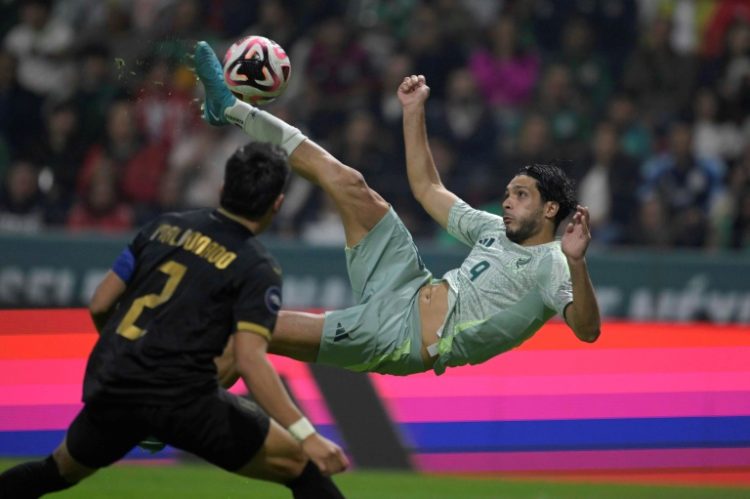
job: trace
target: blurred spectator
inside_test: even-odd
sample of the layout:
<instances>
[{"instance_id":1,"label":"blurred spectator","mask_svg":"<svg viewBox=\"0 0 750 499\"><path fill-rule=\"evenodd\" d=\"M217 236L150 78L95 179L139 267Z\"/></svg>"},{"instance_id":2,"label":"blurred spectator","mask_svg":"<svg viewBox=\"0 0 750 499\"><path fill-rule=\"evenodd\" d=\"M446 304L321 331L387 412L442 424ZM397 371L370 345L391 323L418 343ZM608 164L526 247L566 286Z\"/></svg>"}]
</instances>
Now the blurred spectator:
<instances>
[{"instance_id":1,"label":"blurred spectator","mask_svg":"<svg viewBox=\"0 0 750 499\"><path fill-rule=\"evenodd\" d=\"M597 127L590 151L581 163L589 168L578 182L579 203L589 208L592 234L594 243L604 245L625 243L630 241L634 222L633 217L634 209L637 204L636 194L639 181L638 163L621 152L616 128L610 122L601 122Z\"/></svg>"},{"instance_id":2,"label":"blurred spectator","mask_svg":"<svg viewBox=\"0 0 750 499\"><path fill-rule=\"evenodd\" d=\"M286 49L291 49L292 43L297 36L296 27L292 16L286 4L283 0L265 0L259 4L258 13L258 17L257 21L244 31L246 35L256 35L268 37Z\"/></svg>"},{"instance_id":3,"label":"blurred spectator","mask_svg":"<svg viewBox=\"0 0 750 499\"><path fill-rule=\"evenodd\" d=\"M637 0L595 0L593 9L579 8L579 13L590 19L590 25L593 30L593 37L596 41L597 48L606 55L609 67L614 81L620 81L627 58L638 40L637 8L638 10ZM576 0L579 6L592 5L591 0Z\"/></svg>"},{"instance_id":4,"label":"blurred spectator","mask_svg":"<svg viewBox=\"0 0 750 499\"><path fill-rule=\"evenodd\" d=\"M702 88L697 93L694 100L694 121L693 125L694 141L694 152L697 156L710 157L718 157L724 160L734 160L742 150L743 140L739 128L731 121L719 122L718 110L718 101L715 93L710 88Z\"/></svg>"},{"instance_id":5,"label":"blurred spectator","mask_svg":"<svg viewBox=\"0 0 750 499\"><path fill-rule=\"evenodd\" d=\"M413 60L415 73L425 75L429 83L433 97L437 99L444 99L446 87L445 75L449 74L453 69L464 66L466 59L463 46L453 43L444 36L443 27L447 21L440 18L437 8L429 3L421 3L414 13L405 42L405 48Z\"/></svg>"},{"instance_id":6,"label":"blurred spectator","mask_svg":"<svg viewBox=\"0 0 750 499\"><path fill-rule=\"evenodd\" d=\"M350 6L350 2L343 0L307 0L303 2L296 2L290 1L288 5L293 6L295 23L299 30L303 32L316 29L320 26L326 23L327 20L333 17L342 17Z\"/></svg>"},{"instance_id":7,"label":"blurred spectator","mask_svg":"<svg viewBox=\"0 0 750 499\"><path fill-rule=\"evenodd\" d=\"M112 1L114 2L101 2L105 9L103 23L82 34L79 46L84 47L99 45L105 47L106 52L110 57L109 61L117 72L118 83L123 85L132 80L141 63L141 59L149 50L153 43L153 37L135 28L134 29L132 12L133 6L131 2Z\"/></svg>"},{"instance_id":8,"label":"blurred spectator","mask_svg":"<svg viewBox=\"0 0 750 499\"><path fill-rule=\"evenodd\" d=\"M731 226L731 240L730 244L732 249L743 249L747 250L750 246L750 185L745 187L736 200L736 205L734 208L734 214Z\"/></svg>"},{"instance_id":9,"label":"blurred spectator","mask_svg":"<svg viewBox=\"0 0 750 499\"><path fill-rule=\"evenodd\" d=\"M668 19L671 26L670 35L670 44L677 53L684 54L694 54L699 43L699 38L704 28L702 23L710 13L711 5L719 2L697 2L693 0L667 0L661 1L639 0L639 16L641 25L650 25L655 19L660 18Z\"/></svg>"},{"instance_id":10,"label":"blurred spectator","mask_svg":"<svg viewBox=\"0 0 750 499\"><path fill-rule=\"evenodd\" d=\"M134 118L132 104L126 100L119 100L114 102L108 110L104 135L101 140L90 147L86 153L82 167L77 180L77 192L82 198L88 190L89 185L99 165L109 164L108 160L117 165L124 164L136 155L141 146L141 142ZM122 175L122 171L118 171L115 176L119 177Z\"/></svg>"},{"instance_id":11,"label":"blurred spectator","mask_svg":"<svg viewBox=\"0 0 750 499\"><path fill-rule=\"evenodd\" d=\"M18 21L17 4L16 2L2 1L4 2L0 2L0 39L2 39L11 28L16 25Z\"/></svg>"},{"instance_id":12,"label":"blurred spectator","mask_svg":"<svg viewBox=\"0 0 750 499\"><path fill-rule=\"evenodd\" d=\"M735 22L739 21L750 22L750 6L746 0L723 0L719 2L706 2L701 5L711 10L710 15L706 23L703 43L702 52L709 57L714 57L719 56L722 51L722 46L726 40L726 32Z\"/></svg>"},{"instance_id":13,"label":"blurred spectator","mask_svg":"<svg viewBox=\"0 0 750 499\"><path fill-rule=\"evenodd\" d=\"M77 42L88 42L88 34L94 31L99 30L106 21L108 4L114 2L102 2L99 0L55 0L52 12L53 17L58 19L65 24L71 27L75 34L77 49Z\"/></svg>"},{"instance_id":14,"label":"blurred spectator","mask_svg":"<svg viewBox=\"0 0 750 499\"><path fill-rule=\"evenodd\" d=\"M308 85L306 97L314 110L311 126L322 136L326 136L338 124L342 122L347 111L354 108L366 107L371 98L371 93L375 88L368 55L358 43L343 18L339 17L328 18L318 26L313 44L308 57L304 71Z\"/></svg>"},{"instance_id":15,"label":"blurred spectator","mask_svg":"<svg viewBox=\"0 0 750 499\"><path fill-rule=\"evenodd\" d=\"M67 221L67 227L72 230L94 230L108 232L120 232L131 230L134 226L134 216L132 208L120 199L117 190L117 173L113 165L104 159L91 178L86 191L79 201L73 206Z\"/></svg>"},{"instance_id":16,"label":"blurred spectator","mask_svg":"<svg viewBox=\"0 0 750 499\"><path fill-rule=\"evenodd\" d=\"M624 76L624 88L633 94L640 110L644 112L651 124L662 125L676 118L686 107L694 86L695 78L695 64L692 56L678 54L670 44L671 24L667 18L657 17L647 28L642 45L633 52L626 66Z\"/></svg>"},{"instance_id":17,"label":"blurred spectator","mask_svg":"<svg viewBox=\"0 0 750 499\"><path fill-rule=\"evenodd\" d=\"M607 120L611 122L617 129L620 140L620 145L623 152L631 157L642 161L652 151L652 135L651 131L643 122L632 98L622 92L621 94L613 96L609 103L607 114Z\"/></svg>"},{"instance_id":18,"label":"blurred spectator","mask_svg":"<svg viewBox=\"0 0 750 499\"><path fill-rule=\"evenodd\" d=\"M578 93L587 97L594 111L601 111L610 95L613 85L610 70L604 57L596 50L593 42L591 27L585 17L573 17L565 25L562 36L562 49L552 61L567 67L571 74L572 83Z\"/></svg>"},{"instance_id":19,"label":"blurred spectator","mask_svg":"<svg viewBox=\"0 0 750 499\"><path fill-rule=\"evenodd\" d=\"M720 60L719 78L717 82L719 94L725 103L729 118L737 122L741 122L750 116L750 19L735 21L727 32L726 39L726 48Z\"/></svg>"},{"instance_id":20,"label":"blurred spectator","mask_svg":"<svg viewBox=\"0 0 750 499\"><path fill-rule=\"evenodd\" d=\"M4 40L5 49L15 56L18 62L18 81L26 89L41 95L55 94L63 97L71 91L74 75L74 71L69 52L73 45L74 33L68 25L51 15L52 0L22 0L20 14L20 23L11 29Z\"/></svg>"},{"instance_id":21,"label":"blurred spectator","mask_svg":"<svg viewBox=\"0 0 750 499\"><path fill-rule=\"evenodd\" d=\"M139 129L143 132L145 141L150 144L159 144L168 149L184 132L199 123L197 106L191 107L192 93L195 77L182 65L177 65L167 58L156 55L146 59L143 64L144 76L139 86L134 110Z\"/></svg>"},{"instance_id":22,"label":"blurred spectator","mask_svg":"<svg viewBox=\"0 0 750 499\"><path fill-rule=\"evenodd\" d=\"M121 90L115 85L113 79L114 67L111 57L106 46L102 44L93 44L82 48L80 54L78 77L76 89L71 98L78 109L81 135L89 143L99 140L103 135L107 110L113 101Z\"/></svg>"},{"instance_id":23,"label":"blurred spectator","mask_svg":"<svg viewBox=\"0 0 750 499\"><path fill-rule=\"evenodd\" d=\"M650 159L643 166L644 183L641 188L641 196L643 200L659 199L665 209L666 221L663 229L670 234L670 242L676 246L704 247L714 236L711 216L724 191L723 179L724 165L716 159L695 156L693 152L692 133L689 124L682 122L676 122L671 127L669 133L669 150Z\"/></svg>"},{"instance_id":24,"label":"blurred spectator","mask_svg":"<svg viewBox=\"0 0 750 499\"><path fill-rule=\"evenodd\" d=\"M491 180L496 178L501 140L500 132L487 105L478 89L472 73L466 67L452 71L447 77L448 86L446 98L443 105L431 106L428 118L428 125L431 137L440 137L453 145L457 159L457 167L462 175L452 180L451 188L464 197L468 203L481 204L487 201L489 197L497 195L496 187Z\"/></svg>"},{"instance_id":25,"label":"blurred spectator","mask_svg":"<svg viewBox=\"0 0 750 499\"><path fill-rule=\"evenodd\" d=\"M631 237L632 242L639 246L658 248L669 248L672 243L668 224L669 220L664 206L660 197L655 193L644 198L638 206L634 207L637 211L638 221L637 228Z\"/></svg>"},{"instance_id":26,"label":"blurred spectator","mask_svg":"<svg viewBox=\"0 0 750 499\"><path fill-rule=\"evenodd\" d=\"M540 61L533 49L523 46L519 39L516 24L513 18L505 15L499 18L491 25L485 38L485 46L479 47L472 52L469 63L471 69L486 100L493 106L499 107L503 106L520 107L529 101L539 72Z\"/></svg>"},{"instance_id":27,"label":"blurred spectator","mask_svg":"<svg viewBox=\"0 0 750 499\"><path fill-rule=\"evenodd\" d=\"M447 75L448 91L442 111L440 126L436 126L432 129L434 134L446 136L455 144L457 151L463 160L485 163L493 163L496 158L496 143L500 138L500 132L495 124L487 106L478 89L477 83L472 73L467 68L460 68Z\"/></svg>"},{"instance_id":28,"label":"blurred spectator","mask_svg":"<svg viewBox=\"0 0 750 499\"><path fill-rule=\"evenodd\" d=\"M379 93L376 104L379 112L380 119L391 132L393 136L398 138L398 142L402 142L401 122L402 114L402 109L396 94L396 90L406 76L414 74L412 59L407 54L397 53L390 56L383 69L379 87Z\"/></svg>"},{"instance_id":29,"label":"blurred spectator","mask_svg":"<svg viewBox=\"0 0 750 499\"><path fill-rule=\"evenodd\" d=\"M15 57L8 52L0 49L0 147L4 142L7 149L7 154L21 156L28 152L36 139L42 132L41 108L43 100L38 96L20 86L17 80L16 73L17 66Z\"/></svg>"},{"instance_id":30,"label":"blurred spectator","mask_svg":"<svg viewBox=\"0 0 750 499\"><path fill-rule=\"evenodd\" d=\"M559 157L568 158L581 156L585 142L590 135L590 115L581 96L572 85L570 70L566 66L559 64L552 64L547 69L540 85L538 98L535 104L536 111L544 116L549 124L555 152Z\"/></svg>"},{"instance_id":31,"label":"blurred spectator","mask_svg":"<svg viewBox=\"0 0 750 499\"><path fill-rule=\"evenodd\" d=\"M381 0L370 2L359 2L356 14L356 19L365 28L376 27L385 32L386 36L395 38L398 40L404 40L409 32L411 20L418 5L419 0L406 0L386 1Z\"/></svg>"},{"instance_id":32,"label":"blurred spectator","mask_svg":"<svg viewBox=\"0 0 750 499\"><path fill-rule=\"evenodd\" d=\"M476 28L476 22L470 10L463 0L438 0L434 2L437 16L441 21L440 25L442 36L448 44L459 47L463 50L465 46L474 45L478 36L478 31Z\"/></svg>"},{"instance_id":33,"label":"blurred spectator","mask_svg":"<svg viewBox=\"0 0 750 499\"><path fill-rule=\"evenodd\" d=\"M550 139L550 130L549 125L546 119L543 115L536 113L529 113L522 124L515 143L508 146L507 159L504 170L499 172L500 176L508 179L523 166L535 163L541 163L548 162L551 156Z\"/></svg>"},{"instance_id":34,"label":"blurred spectator","mask_svg":"<svg viewBox=\"0 0 750 499\"><path fill-rule=\"evenodd\" d=\"M233 39L239 37L242 33L246 32L247 27L253 24L257 18L258 12L258 4L263 3L259 0L207 0L208 8L208 17L205 23L215 31L220 31L228 39Z\"/></svg>"},{"instance_id":35,"label":"blurred spectator","mask_svg":"<svg viewBox=\"0 0 750 499\"><path fill-rule=\"evenodd\" d=\"M499 13L503 6L502 2L488 2L484 0L460 0L464 7L472 16L475 26L481 29L485 29L490 24L497 18Z\"/></svg>"},{"instance_id":36,"label":"blurred spectator","mask_svg":"<svg viewBox=\"0 0 750 499\"><path fill-rule=\"evenodd\" d=\"M205 12L204 3L197 0L181 0L174 2L170 2L164 5L162 1L162 8L157 14L157 19L147 28L155 34L156 42L152 52L159 58L174 61L184 61L187 54L191 52L194 44L197 40L212 41L214 37L205 22Z\"/></svg>"},{"instance_id":37,"label":"blurred spectator","mask_svg":"<svg viewBox=\"0 0 750 499\"><path fill-rule=\"evenodd\" d=\"M628 55L636 39L638 0L568 0L562 1L546 0L508 2L516 13L525 9L524 17L528 19L535 39L544 52L553 53L559 51L562 32L572 18L580 17L588 20L592 29L593 38L599 50L606 55L615 80L619 78L624 60Z\"/></svg>"},{"instance_id":38,"label":"blurred spectator","mask_svg":"<svg viewBox=\"0 0 750 499\"><path fill-rule=\"evenodd\" d=\"M42 169L40 180L41 186L45 191L51 208L48 223L56 225L61 225L65 223L66 214L72 205L78 173L83 159L84 149L79 132L79 120L77 110L69 100L57 103L48 103L49 108L46 114L46 132L38 137L32 155L36 163L40 165Z\"/></svg>"},{"instance_id":39,"label":"blurred spectator","mask_svg":"<svg viewBox=\"0 0 750 499\"><path fill-rule=\"evenodd\" d=\"M158 198L161 179L166 167L166 161L168 150L163 143L145 144L136 125L133 104L123 99L113 103L109 110L107 122L106 135L102 142L91 147L87 154L77 182L79 195L84 196L89 190L89 185L98 168L113 166L118 189L127 201L147 205L155 203Z\"/></svg>"},{"instance_id":40,"label":"blurred spectator","mask_svg":"<svg viewBox=\"0 0 750 499\"><path fill-rule=\"evenodd\" d=\"M163 194L169 194L168 187L175 187L177 197L169 202L181 208L194 208L218 205L220 191L223 184L224 167L227 159L235 150L248 142L248 137L238 129L202 126L193 128L190 132L181 136L172 149L168 161L169 166L163 180L166 190Z\"/></svg>"},{"instance_id":41,"label":"blurred spectator","mask_svg":"<svg viewBox=\"0 0 750 499\"><path fill-rule=\"evenodd\" d=\"M343 225L339 214L333 202L329 196L322 196L321 206L314 218L302 227L301 238L305 243L318 246L337 246L342 247L346 245L346 239Z\"/></svg>"},{"instance_id":42,"label":"blurred spectator","mask_svg":"<svg viewBox=\"0 0 750 499\"><path fill-rule=\"evenodd\" d=\"M731 171L729 177L729 204L724 226L722 226L725 246L735 249L750 249L750 212L748 207L750 195L750 144L746 144L742 155Z\"/></svg>"},{"instance_id":43,"label":"blurred spectator","mask_svg":"<svg viewBox=\"0 0 750 499\"><path fill-rule=\"evenodd\" d=\"M44 227L46 207L44 197L38 186L38 172L36 167L30 162L26 160L18 160L10 166L0 191L0 231L25 232L38 232Z\"/></svg>"},{"instance_id":44,"label":"blurred spectator","mask_svg":"<svg viewBox=\"0 0 750 499\"><path fill-rule=\"evenodd\" d=\"M366 111L354 111L347 116L342 133L337 135L338 140L333 141L330 146L331 153L345 164L349 165L362 173L368 183L378 192L387 199L396 198L408 190L404 177L405 173L404 162L401 157L397 158L393 153L392 143L388 139L388 135L384 134L373 114Z\"/></svg>"}]
</instances>

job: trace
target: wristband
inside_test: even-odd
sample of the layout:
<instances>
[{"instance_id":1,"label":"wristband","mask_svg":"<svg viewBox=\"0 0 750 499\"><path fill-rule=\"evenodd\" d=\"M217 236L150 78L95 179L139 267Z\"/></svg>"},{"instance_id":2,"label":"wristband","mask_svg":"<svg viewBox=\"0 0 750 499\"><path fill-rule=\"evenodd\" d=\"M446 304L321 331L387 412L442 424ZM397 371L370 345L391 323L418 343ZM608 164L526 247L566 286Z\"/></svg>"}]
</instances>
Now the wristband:
<instances>
[{"instance_id":1,"label":"wristband","mask_svg":"<svg viewBox=\"0 0 750 499\"><path fill-rule=\"evenodd\" d=\"M314 427L306 417L302 417L302 418L290 425L287 429L292 436L299 442L301 442L316 432Z\"/></svg>"}]
</instances>

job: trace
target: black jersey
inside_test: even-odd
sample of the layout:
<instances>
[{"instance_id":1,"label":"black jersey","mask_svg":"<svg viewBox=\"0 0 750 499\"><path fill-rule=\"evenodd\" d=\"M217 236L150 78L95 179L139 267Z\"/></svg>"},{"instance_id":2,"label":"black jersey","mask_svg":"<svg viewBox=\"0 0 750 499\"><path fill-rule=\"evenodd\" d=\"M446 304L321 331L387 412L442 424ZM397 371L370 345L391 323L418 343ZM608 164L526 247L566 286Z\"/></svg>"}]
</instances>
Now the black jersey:
<instances>
[{"instance_id":1,"label":"black jersey","mask_svg":"<svg viewBox=\"0 0 750 499\"><path fill-rule=\"evenodd\" d=\"M217 389L217 378L213 358L221 354L230 335L237 330L248 330L270 338L281 303L281 280L279 266L251 232L229 214L219 210L204 209L161 216L140 231L129 246L134 258L134 271L88 361L84 384L84 401L105 400L135 400L150 403L184 400L185 396Z\"/></svg>"}]
</instances>

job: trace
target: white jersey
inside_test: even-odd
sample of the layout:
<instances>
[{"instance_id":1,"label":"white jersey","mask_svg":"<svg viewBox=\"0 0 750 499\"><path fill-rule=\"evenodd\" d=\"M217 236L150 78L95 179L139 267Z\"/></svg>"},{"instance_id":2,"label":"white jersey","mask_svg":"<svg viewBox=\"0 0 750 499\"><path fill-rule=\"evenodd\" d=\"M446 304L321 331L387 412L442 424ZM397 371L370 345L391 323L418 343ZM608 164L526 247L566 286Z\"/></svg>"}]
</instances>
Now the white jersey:
<instances>
[{"instance_id":1,"label":"white jersey","mask_svg":"<svg viewBox=\"0 0 750 499\"><path fill-rule=\"evenodd\" d=\"M533 246L521 246L507 239L505 225L501 217L471 207L459 199L450 210L447 231L473 249L459 268L447 272L443 277L449 284L449 309L438 347L440 355L433 368L437 374L442 374L446 367L481 363L498 354L514 348L529 338L555 313L562 315L566 306L573 300L569 268L559 241Z\"/></svg>"}]
</instances>

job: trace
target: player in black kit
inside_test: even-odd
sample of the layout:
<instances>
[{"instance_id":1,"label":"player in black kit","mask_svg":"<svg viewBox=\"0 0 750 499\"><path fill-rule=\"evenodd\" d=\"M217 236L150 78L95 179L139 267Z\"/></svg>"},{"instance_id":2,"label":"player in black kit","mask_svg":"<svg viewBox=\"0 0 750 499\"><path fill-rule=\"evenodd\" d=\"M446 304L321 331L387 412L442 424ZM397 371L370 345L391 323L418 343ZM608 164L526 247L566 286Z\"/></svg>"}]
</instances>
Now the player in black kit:
<instances>
[{"instance_id":1,"label":"player in black kit","mask_svg":"<svg viewBox=\"0 0 750 499\"><path fill-rule=\"evenodd\" d=\"M89 358L83 388L84 407L74 420L60 446L45 460L20 464L0 475L0 497L31 498L70 487L96 471L117 461L150 434L165 443L192 453L224 469L245 476L287 484L295 498L343 497L327 475L346 469L348 461L338 446L319 435L290 399L265 353L281 306L281 270L254 235L266 229L283 202L283 189L290 173L284 152L268 144L254 143L240 148L227 162L219 209L206 209L162 215L142 229L117 260L95 292L89 309L101 335ZM256 404L226 392L219 386L214 358L220 355L232 335L236 366L247 386L267 415Z\"/></svg>"}]
</instances>

